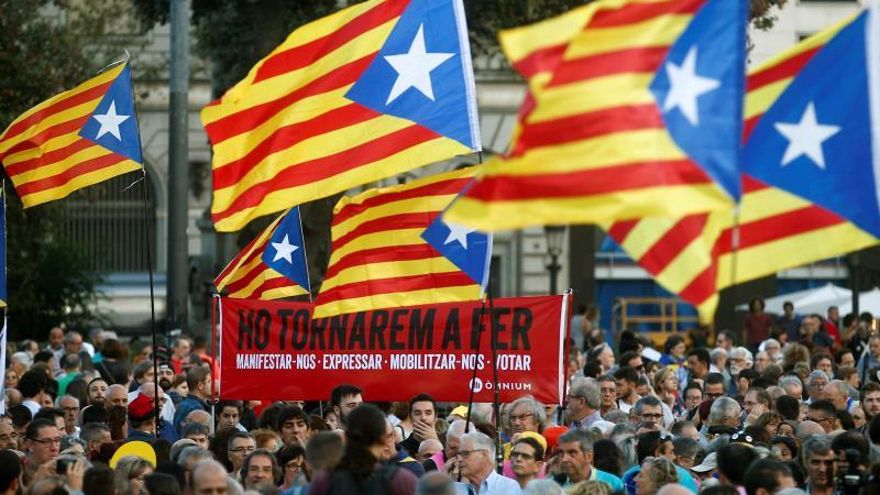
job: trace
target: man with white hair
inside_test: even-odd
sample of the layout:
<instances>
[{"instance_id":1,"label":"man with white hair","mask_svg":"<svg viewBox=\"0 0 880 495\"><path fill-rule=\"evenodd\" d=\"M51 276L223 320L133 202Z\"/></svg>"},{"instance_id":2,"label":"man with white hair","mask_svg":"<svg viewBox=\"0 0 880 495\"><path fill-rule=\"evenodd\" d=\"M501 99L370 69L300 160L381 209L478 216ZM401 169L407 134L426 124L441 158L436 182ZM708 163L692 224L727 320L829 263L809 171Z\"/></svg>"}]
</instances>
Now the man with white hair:
<instances>
[{"instance_id":1,"label":"man with white hair","mask_svg":"<svg viewBox=\"0 0 880 495\"><path fill-rule=\"evenodd\" d=\"M521 489L518 483L512 479L501 476L495 470L496 463L495 458L496 451L495 444L491 438L480 432L474 431L461 436L461 444L458 453L458 460L460 472L463 481L455 483L456 493L462 495L504 495L520 493Z\"/></svg>"},{"instance_id":2,"label":"man with white hair","mask_svg":"<svg viewBox=\"0 0 880 495\"><path fill-rule=\"evenodd\" d=\"M724 396L715 400L711 407L707 422L708 429L707 434L708 439L714 439L716 436L724 434L730 435L738 430L740 425L741 407L737 401L729 397Z\"/></svg>"},{"instance_id":3,"label":"man with white hair","mask_svg":"<svg viewBox=\"0 0 880 495\"><path fill-rule=\"evenodd\" d=\"M173 443L179 439L179 433L174 428L169 417L173 419L174 411L174 406L168 395L159 386L160 398L160 415L157 424L160 433L159 437ZM141 394L146 395L155 401L156 393L156 383L148 382L139 386L137 391L129 394L129 401Z\"/></svg>"},{"instance_id":4,"label":"man with white hair","mask_svg":"<svg viewBox=\"0 0 880 495\"><path fill-rule=\"evenodd\" d=\"M826 386L830 383L830 379L824 371L819 370L815 370L811 372L806 381L809 398L807 403L823 399Z\"/></svg>"},{"instance_id":5,"label":"man with white hair","mask_svg":"<svg viewBox=\"0 0 880 495\"><path fill-rule=\"evenodd\" d=\"M729 366L730 380L728 389L731 395L734 395L737 391L737 382L740 372L747 369L751 369L754 363L752 354L746 347L735 347L730 350L728 360Z\"/></svg>"},{"instance_id":6,"label":"man with white hair","mask_svg":"<svg viewBox=\"0 0 880 495\"><path fill-rule=\"evenodd\" d=\"M831 401L838 410L848 410L852 403L849 387L844 381L835 379L830 381L826 387L823 394L825 399Z\"/></svg>"},{"instance_id":7,"label":"man with white hair","mask_svg":"<svg viewBox=\"0 0 880 495\"><path fill-rule=\"evenodd\" d=\"M450 425L446 434L446 445L444 449L436 453L423 464L426 472L438 470L443 471L447 463L453 460L457 457L461 443L461 439L466 431L475 431L473 424L469 424L462 420L455 420Z\"/></svg>"},{"instance_id":8,"label":"man with white hair","mask_svg":"<svg viewBox=\"0 0 880 495\"><path fill-rule=\"evenodd\" d=\"M803 398L803 385L799 377L795 375L785 375L780 379L779 384L785 391L787 395L801 401Z\"/></svg>"}]
</instances>

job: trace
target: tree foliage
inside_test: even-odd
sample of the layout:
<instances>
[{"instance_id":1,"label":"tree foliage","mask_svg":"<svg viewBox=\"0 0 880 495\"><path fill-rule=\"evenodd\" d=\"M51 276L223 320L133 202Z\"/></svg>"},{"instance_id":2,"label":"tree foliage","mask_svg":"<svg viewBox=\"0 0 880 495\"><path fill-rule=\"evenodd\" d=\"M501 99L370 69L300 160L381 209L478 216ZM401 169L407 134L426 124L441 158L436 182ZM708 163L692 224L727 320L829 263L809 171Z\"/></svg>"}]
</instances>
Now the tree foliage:
<instances>
[{"instance_id":1,"label":"tree foliage","mask_svg":"<svg viewBox=\"0 0 880 495\"><path fill-rule=\"evenodd\" d=\"M52 326L63 322L74 328L83 328L98 318L88 307L98 296L95 289L100 277L88 269L82 248L60 234L64 215L63 204L56 202L24 211L7 180L7 256L10 330L13 335L42 336ZM91 56L100 50L100 46L84 42L96 32L85 28L93 25L85 17L61 19L74 11L68 11L47 0L0 0L0 98L0 126L4 129L23 111L85 79L100 67Z\"/></svg>"}]
</instances>

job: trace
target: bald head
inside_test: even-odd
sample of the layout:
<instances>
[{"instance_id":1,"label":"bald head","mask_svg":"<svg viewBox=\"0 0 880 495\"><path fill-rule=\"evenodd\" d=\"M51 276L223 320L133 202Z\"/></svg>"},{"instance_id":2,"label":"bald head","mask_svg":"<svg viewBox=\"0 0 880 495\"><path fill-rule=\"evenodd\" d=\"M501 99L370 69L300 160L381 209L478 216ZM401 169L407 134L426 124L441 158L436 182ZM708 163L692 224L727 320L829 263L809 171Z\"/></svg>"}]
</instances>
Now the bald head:
<instances>
[{"instance_id":1,"label":"bald head","mask_svg":"<svg viewBox=\"0 0 880 495\"><path fill-rule=\"evenodd\" d=\"M455 494L455 488L452 479L445 473L437 471L433 471L425 474L419 481L416 488L416 494L420 495L424 494L451 495Z\"/></svg>"},{"instance_id":2,"label":"bald head","mask_svg":"<svg viewBox=\"0 0 880 495\"><path fill-rule=\"evenodd\" d=\"M225 489L227 485L227 472L223 465L216 461L211 459L199 461L191 472L190 481L194 493L198 494L204 492L215 493L212 489L221 487Z\"/></svg>"},{"instance_id":3,"label":"bald head","mask_svg":"<svg viewBox=\"0 0 880 495\"><path fill-rule=\"evenodd\" d=\"M128 402L128 396L127 389L122 385L118 384L114 384L109 387L106 395L106 399L111 405L118 406L126 407Z\"/></svg>"},{"instance_id":4,"label":"bald head","mask_svg":"<svg viewBox=\"0 0 880 495\"><path fill-rule=\"evenodd\" d=\"M155 397L156 387L155 383L151 382L146 382L138 387L139 392L150 397ZM164 392L160 386L159 388L159 392L164 395Z\"/></svg>"},{"instance_id":5,"label":"bald head","mask_svg":"<svg viewBox=\"0 0 880 495\"><path fill-rule=\"evenodd\" d=\"M196 410L191 412L186 416L185 420L186 424L198 423L204 425L209 428L211 424L211 417L209 413L205 411L201 410Z\"/></svg>"},{"instance_id":6,"label":"bald head","mask_svg":"<svg viewBox=\"0 0 880 495\"><path fill-rule=\"evenodd\" d=\"M824 435L825 431L823 427L816 422L807 420L800 423L797 428L796 433L797 438L802 442L810 436L815 434Z\"/></svg>"},{"instance_id":7,"label":"bald head","mask_svg":"<svg viewBox=\"0 0 880 495\"><path fill-rule=\"evenodd\" d=\"M692 492L686 488L682 485L678 484L667 484L660 489L657 493L657 495L692 495Z\"/></svg>"}]
</instances>

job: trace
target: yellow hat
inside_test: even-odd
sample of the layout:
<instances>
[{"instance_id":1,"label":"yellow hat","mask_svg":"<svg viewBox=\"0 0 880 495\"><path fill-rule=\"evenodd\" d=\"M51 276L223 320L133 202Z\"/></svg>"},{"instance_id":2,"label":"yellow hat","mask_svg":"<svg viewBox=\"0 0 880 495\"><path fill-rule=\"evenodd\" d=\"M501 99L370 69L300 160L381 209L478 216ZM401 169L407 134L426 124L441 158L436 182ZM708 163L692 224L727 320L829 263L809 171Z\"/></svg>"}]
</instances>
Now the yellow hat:
<instances>
[{"instance_id":1,"label":"yellow hat","mask_svg":"<svg viewBox=\"0 0 880 495\"><path fill-rule=\"evenodd\" d=\"M531 438L537 441L542 447L545 453L547 450L547 441L544 436L536 432L530 431L526 431L519 433L517 438Z\"/></svg>"},{"instance_id":2,"label":"yellow hat","mask_svg":"<svg viewBox=\"0 0 880 495\"><path fill-rule=\"evenodd\" d=\"M462 417L463 418L467 419L467 416L468 410L467 406L462 405L454 408L450 414L450 416L454 416L457 415Z\"/></svg>"},{"instance_id":3,"label":"yellow hat","mask_svg":"<svg viewBox=\"0 0 880 495\"><path fill-rule=\"evenodd\" d=\"M155 468L157 464L156 455L152 446L145 442L141 441L131 441L120 446L116 451L112 457L109 464L111 468L115 469L117 464L122 458L132 456L141 458L147 461Z\"/></svg>"}]
</instances>

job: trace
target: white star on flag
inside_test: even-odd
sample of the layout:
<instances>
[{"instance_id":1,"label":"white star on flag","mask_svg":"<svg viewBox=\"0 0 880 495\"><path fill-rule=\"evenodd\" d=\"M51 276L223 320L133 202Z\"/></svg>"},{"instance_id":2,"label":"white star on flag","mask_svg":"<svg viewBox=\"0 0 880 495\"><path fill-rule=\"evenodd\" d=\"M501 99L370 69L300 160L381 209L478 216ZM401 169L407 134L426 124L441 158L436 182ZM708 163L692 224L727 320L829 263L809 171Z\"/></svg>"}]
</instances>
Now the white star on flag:
<instances>
[{"instance_id":1,"label":"white star on flag","mask_svg":"<svg viewBox=\"0 0 880 495\"><path fill-rule=\"evenodd\" d=\"M116 139L122 141L119 125L131 117L128 115L118 115L115 106L115 100L111 102L108 112L104 114L96 114L92 116L101 124L97 135L95 139L100 139L104 134L111 133Z\"/></svg>"},{"instance_id":2,"label":"white star on flag","mask_svg":"<svg viewBox=\"0 0 880 495\"><path fill-rule=\"evenodd\" d=\"M720 80L702 77L696 74L697 52L697 47L693 45L688 52L683 63L679 66L669 62L666 66L666 71L670 84L670 88L664 103L663 111L668 112L675 108L679 108L684 117L694 126L699 124L699 116L697 99L702 95L720 87Z\"/></svg>"},{"instance_id":3,"label":"white star on flag","mask_svg":"<svg viewBox=\"0 0 880 495\"><path fill-rule=\"evenodd\" d=\"M428 98L434 102L434 95L430 76L430 72L454 55L454 53L427 53L424 36L424 27L422 23L419 28L407 53L396 55L385 56L386 61L391 65L398 74L385 105L389 104L411 87L415 88Z\"/></svg>"},{"instance_id":4,"label":"white star on flag","mask_svg":"<svg viewBox=\"0 0 880 495\"><path fill-rule=\"evenodd\" d=\"M814 103L810 102L807 106L798 124L782 123L777 123L773 126L789 141L780 166L786 166L799 157L805 155L821 169L825 170L825 163L822 143L842 130L840 126L818 124Z\"/></svg>"},{"instance_id":5,"label":"white star on flag","mask_svg":"<svg viewBox=\"0 0 880 495\"><path fill-rule=\"evenodd\" d=\"M291 264L293 263L291 254L296 251L299 247L290 243L289 241L289 237L286 233L281 243L275 242L270 243L276 249L276 253L273 259L273 262L277 261L282 258Z\"/></svg>"},{"instance_id":6,"label":"white star on flag","mask_svg":"<svg viewBox=\"0 0 880 495\"><path fill-rule=\"evenodd\" d=\"M451 223L446 223L447 227L451 230L444 242L444 246L453 242L458 242L464 249L468 249L467 238L468 235L476 230L462 225Z\"/></svg>"}]
</instances>

